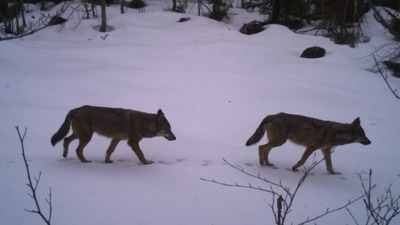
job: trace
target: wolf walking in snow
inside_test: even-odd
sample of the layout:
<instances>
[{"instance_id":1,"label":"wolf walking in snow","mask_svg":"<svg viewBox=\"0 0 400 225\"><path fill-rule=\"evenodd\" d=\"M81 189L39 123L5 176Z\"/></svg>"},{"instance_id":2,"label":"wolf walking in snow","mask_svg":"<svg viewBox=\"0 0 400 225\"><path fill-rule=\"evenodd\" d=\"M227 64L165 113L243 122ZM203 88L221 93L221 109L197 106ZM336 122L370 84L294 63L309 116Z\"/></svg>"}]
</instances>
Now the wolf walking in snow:
<instances>
[{"instance_id":1,"label":"wolf walking in snow","mask_svg":"<svg viewBox=\"0 0 400 225\"><path fill-rule=\"evenodd\" d=\"M331 174L338 174L332 169L331 155L331 151L335 146L348 144L351 143L360 143L364 145L369 145L371 142L366 136L364 131L360 124L360 119L356 118L351 124L347 124L329 121L325 121L299 115L293 115L284 113L280 113L275 115L270 115L264 118L252 136L251 136L246 143L246 147L252 145L260 141L266 131L269 140L267 144L261 145L259 147L259 156L260 164L263 165L274 166L269 162L268 155L272 148L283 145L288 139L295 143L306 147L306 149L298 163L292 167L293 171L297 171L298 168L303 165L311 154L318 149L321 149L324 156L327 170Z\"/></svg>"},{"instance_id":2,"label":"wolf walking in snow","mask_svg":"<svg viewBox=\"0 0 400 225\"><path fill-rule=\"evenodd\" d=\"M148 138L157 136L161 136L171 141L177 139L171 130L171 126L161 110L158 110L157 114L152 114L126 109L89 106L84 106L71 110L67 115L64 122L56 133L51 137L51 143L53 146L67 135L72 125L73 133L68 137L64 139L64 149L63 156L67 158L69 145L74 139L79 139L79 144L76 150L78 158L83 162L90 162L84 157L83 152L84 148L90 141L94 132L107 137L113 138L106 152L105 162L112 163L111 156L116 147L121 140L127 140L128 144L136 154L140 161L146 164L150 164L154 162L146 159L139 145L139 141L143 138Z\"/></svg>"}]
</instances>

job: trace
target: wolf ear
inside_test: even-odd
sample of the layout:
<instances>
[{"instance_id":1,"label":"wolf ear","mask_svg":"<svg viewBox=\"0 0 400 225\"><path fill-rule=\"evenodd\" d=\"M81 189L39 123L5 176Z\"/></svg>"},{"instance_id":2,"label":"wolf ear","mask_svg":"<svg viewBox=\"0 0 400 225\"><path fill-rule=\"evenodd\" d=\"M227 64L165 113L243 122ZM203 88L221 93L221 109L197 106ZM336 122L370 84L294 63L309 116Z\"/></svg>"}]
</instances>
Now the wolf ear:
<instances>
[{"instance_id":1,"label":"wolf ear","mask_svg":"<svg viewBox=\"0 0 400 225\"><path fill-rule=\"evenodd\" d=\"M164 119L164 114L160 108L157 113L158 122L162 122Z\"/></svg>"},{"instance_id":2,"label":"wolf ear","mask_svg":"<svg viewBox=\"0 0 400 225\"><path fill-rule=\"evenodd\" d=\"M361 122L360 123L360 119L358 116L353 122L352 124L360 124Z\"/></svg>"}]
</instances>

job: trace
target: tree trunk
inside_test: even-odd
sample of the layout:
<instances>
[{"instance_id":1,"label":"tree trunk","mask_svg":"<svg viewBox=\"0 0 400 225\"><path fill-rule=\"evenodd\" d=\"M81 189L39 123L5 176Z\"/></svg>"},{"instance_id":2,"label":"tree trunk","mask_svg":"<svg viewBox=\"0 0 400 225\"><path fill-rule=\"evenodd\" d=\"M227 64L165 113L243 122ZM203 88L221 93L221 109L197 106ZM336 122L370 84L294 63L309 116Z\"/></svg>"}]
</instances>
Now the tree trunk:
<instances>
[{"instance_id":1,"label":"tree trunk","mask_svg":"<svg viewBox=\"0 0 400 225\"><path fill-rule=\"evenodd\" d=\"M201 0L198 0L198 16L201 16L201 4L202 4Z\"/></svg>"},{"instance_id":2,"label":"tree trunk","mask_svg":"<svg viewBox=\"0 0 400 225\"><path fill-rule=\"evenodd\" d=\"M107 25L106 12L106 0L100 0L101 8L101 23L100 32L106 32Z\"/></svg>"},{"instance_id":3,"label":"tree trunk","mask_svg":"<svg viewBox=\"0 0 400 225\"><path fill-rule=\"evenodd\" d=\"M44 11L45 9L46 11L46 3L45 5L46 1L45 0L41 0L41 5L40 10Z\"/></svg>"},{"instance_id":4,"label":"tree trunk","mask_svg":"<svg viewBox=\"0 0 400 225\"><path fill-rule=\"evenodd\" d=\"M174 13L177 9L177 0L172 0L173 3L172 10Z\"/></svg>"},{"instance_id":5,"label":"tree trunk","mask_svg":"<svg viewBox=\"0 0 400 225\"><path fill-rule=\"evenodd\" d=\"M124 12L125 0L122 0L121 3L121 14L122 14L126 13Z\"/></svg>"},{"instance_id":6,"label":"tree trunk","mask_svg":"<svg viewBox=\"0 0 400 225\"><path fill-rule=\"evenodd\" d=\"M92 15L93 17L97 17L95 10L95 6L96 8L95 4L95 0L91 0L91 7ZM101 2L100 4L102 4Z\"/></svg>"},{"instance_id":7,"label":"tree trunk","mask_svg":"<svg viewBox=\"0 0 400 225\"><path fill-rule=\"evenodd\" d=\"M89 9L88 8L88 4L87 0L84 0L83 2L84 8L86 12L86 19L89 19L90 17Z\"/></svg>"},{"instance_id":8,"label":"tree trunk","mask_svg":"<svg viewBox=\"0 0 400 225\"><path fill-rule=\"evenodd\" d=\"M15 17L16 24L15 33L16 35L20 35L19 28L20 30L19 19L18 13L19 15L18 3L15 3L14 7Z\"/></svg>"},{"instance_id":9,"label":"tree trunk","mask_svg":"<svg viewBox=\"0 0 400 225\"><path fill-rule=\"evenodd\" d=\"M281 2L281 0L273 0L271 20L271 23L279 23L280 21Z\"/></svg>"}]
</instances>

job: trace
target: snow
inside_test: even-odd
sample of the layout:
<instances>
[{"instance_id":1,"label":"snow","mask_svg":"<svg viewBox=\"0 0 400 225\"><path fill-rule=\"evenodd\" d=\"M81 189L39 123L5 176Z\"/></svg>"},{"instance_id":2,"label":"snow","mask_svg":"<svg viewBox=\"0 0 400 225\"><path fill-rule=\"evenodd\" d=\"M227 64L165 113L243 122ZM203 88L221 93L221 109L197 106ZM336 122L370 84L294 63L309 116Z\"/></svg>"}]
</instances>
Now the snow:
<instances>
[{"instance_id":1,"label":"snow","mask_svg":"<svg viewBox=\"0 0 400 225\"><path fill-rule=\"evenodd\" d=\"M226 187L204 181L199 178L270 188L265 183L242 174L224 163L223 159L250 172L294 188L303 173L288 171L299 159L305 148L288 143L271 151L270 158L275 168L258 165L258 151L256 146L244 147L246 141L266 115L281 112L293 113L346 123L360 116L362 125L372 144L367 146L354 144L338 147L333 155L333 167L342 174L334 176L327 174L324 163L318 165L300 189L287 222L298 223L346 203L362 194L359 173L366 180L369 170L373 169L373 182L378 184L375 194L378 198L391 183L395 195L400 190L399 145L400 104L389 91L380 75L366 70L372 67L371 52L391 41L390 35L372 19L366 19L363 25L371 31L370 42L358 44L356 48L334 44L327 38L293 33L285 27L272 25L262 33L250 36L242 35L238 31L242 23L252 21L256 16L235 8L230 23L221 23L202 17L172 13L164 10L171 3L162 1L150 1L144 14L131 9L121 16L118 6L107 7L108 24L115 29L107 33L99 33L93 27L100 24L97 19L82 20L79 25L79 15L71 19L62 30L55 26L18 40L0 42L0 100L1 104L0 151L0 224L43 224L40 217L23 210L35 208L26 185L27 179L15 126L29 129L24 143L32 175L36 176L42 171L38 192L44 213L48 210L45 200L51 187L53 210L52 224L231 224L274 224L273 215L268 205L273 201L270 194L253 190ZM71 143L69 158L62 158L62 144L51 147L50 138L60 126L69 110L84 105L93 105L128 108L153 113L162 108L178 140L170 142L162 138L143 139L140 144L146 157L156 163L143 166L125 142L121 142L112 156L113 164L104 163L105 152L110 140L96 135L83 151L90 164L80 163L73 150L78 142ZM354 221L344 210L318 220L317 224L350 224ZM316 45L327 49L326 57L318 59L304 59L299 57L304 49ZM365 218L365 211L361 201L349 207L362 225ZM396 88L400 88L400 79L389 78L389 82ZM190 22L178 23L179 18L191 16ZM315 158L321 159L322 154L318 151ZM305 165L311 165L311 157ZM391 223L400 223L398 218ZM266 143L265 136L260 143Z\"/></svg>"}]
</instances>

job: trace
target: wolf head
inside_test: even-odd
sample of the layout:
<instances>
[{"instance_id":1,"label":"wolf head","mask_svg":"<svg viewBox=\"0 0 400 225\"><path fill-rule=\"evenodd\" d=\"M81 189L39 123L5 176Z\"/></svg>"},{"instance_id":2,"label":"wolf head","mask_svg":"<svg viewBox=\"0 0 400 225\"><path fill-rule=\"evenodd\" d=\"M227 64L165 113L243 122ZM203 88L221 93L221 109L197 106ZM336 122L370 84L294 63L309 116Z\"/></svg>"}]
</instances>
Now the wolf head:
<instances>
[{"instance_id":1,"label":"wolf head","mask_svg":"<svg viewBox=\"0 0 400 225\"><path fill-rule=\"evenodd\" d=\"M161 109L159 109L157 113L157 126L156 135L165 137L167 140L171 141L176 140L176 138L174 134L172 133L170 124L169 123Z\"/></svg>"},{"instance_id":2,"label":"wolf head","mask_svg":"<svg viewBox=\"0 0 400 225\"><path fill-rule=\"evenodd\" d=\"M354 138L353 142L355 142L360 143L364 145L368 145L371 144L371 141L367 138L363 129L361 126L359 117L358 116L351 124L354 130L353 132Z\"/></svg>"}]
</instances>

